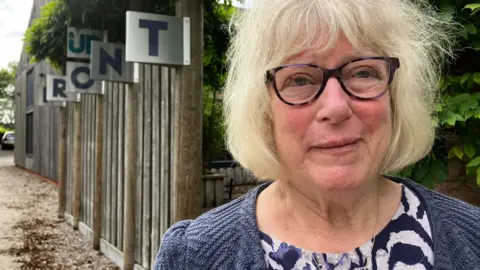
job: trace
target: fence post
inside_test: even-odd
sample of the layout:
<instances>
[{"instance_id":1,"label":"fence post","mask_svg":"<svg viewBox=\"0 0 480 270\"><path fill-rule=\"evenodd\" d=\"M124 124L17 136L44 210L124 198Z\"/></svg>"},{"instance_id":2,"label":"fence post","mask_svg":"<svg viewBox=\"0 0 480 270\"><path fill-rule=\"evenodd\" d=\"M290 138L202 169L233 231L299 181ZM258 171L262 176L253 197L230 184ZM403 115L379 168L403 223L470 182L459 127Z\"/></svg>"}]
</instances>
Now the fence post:
<instances>
[{"instance_id":1,"label":"fence post","mask_svg":"<svg viewBox=\"0 0 480 270\"><path fill-rule=\"evenodd\" d=\"M175 89L173 97L174 108L173 117L174 137L173 148L172 211L172 222L194 217L199 213L200 207L199 188L200 190L202 171L202 134L203 98L202 88L203 66L203 5L202 1L192 0L176 0L176 15L180 17L188 17L190 21L191 31L191 58L190 65L179 67L176 72Z\"/></svg>"},{"instance_id":2,"label":"fence post","mask_svg":"<svg viewBox=\"0 0 480 270\"><path fill-rule=\"evenodd\" d=\"M124 270L133 270L135 263L135 248L142 248L140 247L135 247L135 217L136 169L136 140L140 140L142 139L135 136L136 114L137 108L136 104L138 98L137 94L143 86L141 82L143 73L139 70L140 83L128 84L125 87L125 141L124 164L124 175L125 179L124 188L124 219L123 242L123 250L124 254L123 267ZM135 11L142 11L143 0L130 1L130 10ZM142 66L139 64L135 64L138 67Z\"/></svg>"},{"instance_id":3,"label":"fence post","mask_svg":"<svg viewBox=\"0 0 480 270\"><path fill-rule=\"evenodd\" d=\"M82 120L81 118L82 108L81 102L75 102L74 123L75 127L74 130L75 133L74 138L74 175L73 179L74 183L73 190L74 188L73 205L73 229L78 230L81 208L81 183L82 179L81 168L82 157L81 144Z\"/></svg>"},{"instance_id":4,"label":"fence post","mask_svg":"<svg viewBox=\"0 0 480 270\"><path fill-rule=\"evenodd\" d=\"M67 134L67 125L68 111L66 107L60 107L60 132L58 152L58 175L59 183L58 192L59 196L58 207L58 218L64 218L66 207L66 156L67 142L66 138Z\"/></svg>"},{"instance_id":5,"label":"fence post","mask_svg":"<svg viewBox=\"0 0 480 270\"><path fill-rule=\"evenodd\" d=\"M100 242L102 226L102 193L103 171L103 159L102 161L103 153L103 107L104 99L103 95L97 95L97 102L96 113L97 117L96 122L96 129L95 154L96 163L95 174L95 183L93 209L93 219L92 223L93 231L93 247L96 251L100 249ZM103 42L108 42L108 33L104 32ZM102 82L103 93L105 93L106 87L106 81Z\"/></svg>"},{"instance_id":6,"label":"fence post","mask_svg":"<svg viewBox=\"0 0 480 270\"><path fill-rule=\"evenodd\" d=\"M95 183L93 217L93 247L96 251L100 249L100 243L102 224L102 186L103 166L102 162L103 152L103 102L104 100L103 95L97 95L97 115L96 124L97 130L95 146L96 160Z\"/></svg>"}]
</instances>

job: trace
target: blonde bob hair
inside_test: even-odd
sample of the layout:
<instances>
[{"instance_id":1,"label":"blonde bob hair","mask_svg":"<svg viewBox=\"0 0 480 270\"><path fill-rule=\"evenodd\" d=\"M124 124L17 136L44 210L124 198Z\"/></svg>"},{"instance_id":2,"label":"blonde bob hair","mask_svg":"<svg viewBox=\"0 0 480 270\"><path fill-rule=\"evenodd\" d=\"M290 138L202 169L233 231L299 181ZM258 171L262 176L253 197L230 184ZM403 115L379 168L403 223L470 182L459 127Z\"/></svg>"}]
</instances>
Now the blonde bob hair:
<instances>
[{"instance_id":1,"label":"blonde bob hair","mask_svg":"<svg viewBox=\"0 0 480 270\"><path fill-rule=\"evenodd\" d=\"M382 173L396 171L416 162L425 156L431 149L435 136L435 128L432 117L441 67L447 56L451 56L454 42L452 39L453 23L449 18L439 16L426 1L414 0L255 0L250 7L236 14L230 26L232 41L228 54L228 75L224 91L224 112L226 128L226 143L234 159L260 179L275 179L279 177L279 160L273 140L270 99L264 76L266 71L281 64L290 56L306 49L316 49L326 51L332 47L341 34L345 36L355 48L368 48L383 56L398 57L400 61L400 67L395 76L390 90L393 125L389 148L382 162Z\"/></svg>"}]
</instances>

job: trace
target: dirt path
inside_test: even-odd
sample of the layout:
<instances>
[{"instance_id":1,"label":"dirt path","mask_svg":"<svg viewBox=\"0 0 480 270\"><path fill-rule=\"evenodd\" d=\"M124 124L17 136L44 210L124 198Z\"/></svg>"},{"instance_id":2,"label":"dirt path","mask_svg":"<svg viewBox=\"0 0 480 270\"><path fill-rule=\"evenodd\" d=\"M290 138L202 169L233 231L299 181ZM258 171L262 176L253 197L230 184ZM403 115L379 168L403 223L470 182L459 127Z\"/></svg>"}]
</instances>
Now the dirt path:
<instances>
[{"instance_id":1,"label":"dirt path","mask_svg":"<svg viewBox=\"0 0 480 270\"><path fill-rule=\"evenodd\" d=\"M42 181L20 169L13 167L13 151L0 151L0 270L25 269L47 269L51 270L62 269L119 269L99 252L92 249L91 243L86 242L79 232L75 231L62 220L57 218L57 190L53 185Z\"/></svg>"},{"instance_id":2,"label":"dirt path","mask_svg":"<svg viewBox=\"0 0 480 270\"><path fill-rule=\"evenodd\" d=\"M20 186L26 183L14 183L9 175L5 173L6 168L13 166L12 152L0 151L0 263L0 269L20 269L20 264L14 261L16 258L8 254L9 249L14 246L21 246L21 235L16 231L12 230L12 227L16 225L22 218L22 213L20 209L20 203L22 199L15 190L19 186Z\"/></svg>"}]
</instances>

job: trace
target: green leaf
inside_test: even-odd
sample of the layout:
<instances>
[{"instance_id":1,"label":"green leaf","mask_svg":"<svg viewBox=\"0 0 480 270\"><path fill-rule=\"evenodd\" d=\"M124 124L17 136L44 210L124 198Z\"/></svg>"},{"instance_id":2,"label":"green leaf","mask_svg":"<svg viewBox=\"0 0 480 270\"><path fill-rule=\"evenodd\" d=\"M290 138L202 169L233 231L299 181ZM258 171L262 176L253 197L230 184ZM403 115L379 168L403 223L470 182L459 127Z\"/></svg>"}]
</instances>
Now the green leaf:
<instances>
[{"instance_id":1,"label":"green leaf","mask_svg":"<svg viewBox=\"0 0 480 270\"><path fill-rule=\"evenodd\" d=\"M436 159L438 160L434 160L432 163L431 171L435 178L435 183L441 183L447 180L448 176L448 170L446 165L443 161Z\"/></svg>"},{"instance_id":2,"label":"green leaf","mask_svg":"<svg viewBox=\"0 0 480 270\"><path fill-rule=\"evenodd\" d=\"M465 119L460 115L454 113L448 110L446 119L445 121L451 126L455 126L456 121L465 121Z\"/></svg>"},{"instance_id":3,"label":"green leaf","mask_svg":"<svg viewBox=\"0 0 480 270\"><path fill-rule=\"evenodd\" d=\"M455 157L455 150L454 152L455 147L452 147L449 151L448 155L448 159L451 159Z\"/></svg>"},{"instance_id":4,"label":"green leaf","mask_svg":"<svg viewBox=\"0 0 480 270\"><path fill-rule=\"evenodd\" d=\"M471 99L466 101L460 105L460 112L464 114L465 114L471 110L472 109L474 109L478 107L478 101L474 99Z\"/></svg>"},{"instance_id":5,"label":"green leaf","mask_svg":"<svg viewBox=\"0 0 480 270\"><path fill-rule=\"evenodd\" d=\"M414 180L418 182L422 182L428 172L428 168L427 168L424 166L419 166L418 169L414 170L413 176Z\"/></svg>"},{"instance_id":6,"label":"green leaf","mask_svg":"<svg viewBox=\"0 0 480 270\"><path fill-rule=\"evenodd\" d=\"M430 171L429 171L422 180L421 184L430 189L432 189L434 188L436 183L435 179L435 175Z\"/></svg>"},{"instance_id":7,"label":"green leaf","mask_svg":"<svg viewBox=\"0 0 480 270\"><path fill-rule=\"evenodd\" d=\"M448 81L445 77L441 77L439 85L441 91L445 91L449 86L450 84L449 79Z\"/></svg>"},{"instance_id":8,"label":"green leaf","mask_svg":"<svg viewBox=\"0 0 480 270\"><path fill-rule=\"evenodd\" d=\"M463 158L463 152L461 148L459 147L453 147L455 156L459 158L461 161Z\"/></svg>"},{"instance_id":9,"label":"green leaf","mask_svg":"<svg viewBox=\"0 0 480 270\"><path fill-rule=\"evenodd\" d=\"M477 170L476 175L476 182L478 187L480 187L480 166Z\"/></svg>"},{"instance_id":10,"label":"green leaf","mask_svg":"<svg viewBox=\"0 0 480 270\"><path fill-rule=\"evenodd\" d=\"M466 142L468 143L465 143L464 147L464 151L466 155L470 158L473 158L474 157L476 152L474 147L470 142Z\"/></svg>"},{"instance_id":11,"label":"green leaf","mask_svg":"<svg viewBox=\"0 0 480 270\"><path fill-rule=\"evenodd\" d=\"M465 28L468 33L474 35L477 33L476 28L473 24L467 24L469 25L465 25Z\"/></svg>"},{"instance_id":12,"label":"green leaf","mask_svg":"<svg viewBox=\"0 0 480 270\"><path fill-rule=\"evenodd\" d=\"M480 84L480 73L474 73L474 77L473 75L474 81L475 83Z\"/></svg>"},{"instance_id":13,"label":"green leaf","mask_svg":"<svg viewBox=\"0 0 480 270\"><path fill-rule=\"evenodd\" d=\"M480 165L480 157L476 157L476 158L470 161L466 166L467 167L476 167Z\"/></svg>"},{"instance_id":14,"label":"green leaf","mask_svg":"<svg viewBox=\"0 0 480 270\"><path fill-rule=\"evenodd\" d=\"M437 105L436 103L435 110L436 112L440 112L443 111L443 105L439 103Z\"/></svg>"},{"instance_id":15,"label":"green leaf","mask_svg":"<svg viewBox=\"0 0 480 270\"><path fill-rule=\"evenodd\" d=\"M461 77L461 83L462 85L466 82L464 81L467 81L470 76L471 75L467 73L465 74Z\"/></svg>"},{"instance_id":16,"label":"green leaf","mask_svg":"<svg viewBox=\"0 0 480 270\"><path fill-rule=\"evenodd\" d=\"M480 9L480 4L478 3L474 3L466 5L463 9L470 9L472 12L471 16L472 15L479 11Z\"/></svg>"},{"instance_id":17,"label":"green leaf","mask_svg":"<svg viewBox=\"0 0 480 270\"><path fill-rule=\"evenodd\" d=\"M454 14L455 12L454 8L451 6L453 5L443 4L440 7L440 9L441 13L448 14ZM466 6L465 6L464 8L470 8Z\"/></svg>"},{"instance_id":18,"label":"green leaf","mask_svg":"<svg viewBox=\"0 0 480 270\"><path fill-rule=\"evenodd\" d=\"M464 102L470 100L472 98L470 94L466 93L461 93L463 94L459 94L452 97L445 102L448 104L455 104Z\"/></svg>"},{"instance_id":19,"label":"green leaf","mask_svg":"<svg viewBox=\"0 0 480 270\"><path fill-rule=\"evenodd\" d=\"M476 174L476 169L478 168L472 167L466 167L466 175L468 176L472 176Z\"/></svg>"},{"instance_id":20,"label":"green leaf","mask_svg":"<svg viewBox=\"0 0 480 270\"><path fill-rule=\"evenodd\" d=\"M461 31L460 29L460 34L459 34L463 39L468 40L468 34L466 30L467 29L462 29Z\"/></svg>"}]
</instances>

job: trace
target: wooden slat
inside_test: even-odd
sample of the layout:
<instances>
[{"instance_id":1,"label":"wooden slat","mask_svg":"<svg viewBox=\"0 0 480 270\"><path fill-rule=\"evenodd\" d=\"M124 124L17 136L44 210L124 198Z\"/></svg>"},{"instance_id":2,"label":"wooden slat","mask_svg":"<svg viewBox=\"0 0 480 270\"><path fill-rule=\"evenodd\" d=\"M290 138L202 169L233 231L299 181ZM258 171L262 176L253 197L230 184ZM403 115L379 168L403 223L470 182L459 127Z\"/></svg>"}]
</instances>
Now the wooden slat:
<instances>
[{"instance_id":1,"label":"wooden slat","mask_svg":"<svg viewBox=\"0 0 480 270\"><path fill-rule=\"evenodd\" d=\"M215 206L215 182L216 181L208 179L210 180L205 180L204 184L205 186L205 196L204 207L206 208L210 208Z\"/></svg>"},{"instance_id":2,"label":"wooden slat","mask_svg":"<svg viewBox=\"0 0 480 270\"><path fill-rule=\"evenodd\" d=\"M85 218L83 221L87 226L89 225L88 220L89 222L90 210L90 192L91 168L92 170L91 163L91 150L90 146L91 142L91 126L92 112L90 111L91 107L91 99L92 95L88 95L88 99L86 101L86 111L87 109L86 116L87 122L85 126L86 130L85 131L87 139L86 142L86 158L83 159L86 160L86 165L85 188L86 195L85 198L85 207L86 205L85 214Z\"/></svg>"},{"instance_id":3,"label":"wooden slat","mask_svg":"<svg viewBox=\"0 0 480 270\"><path fill-rule=\"evenodd\" d=\"M87 186L86 191L87 189L87 203L86 201L87 209L87 213L85 223L89 228L92 228L91 220L92 214L92 194L91 190L93 177L94 168L93 163L95 160L93 151L92 146L93 148L94 127L94 123L95 111L93 108L93 101L94 95L90 95L87 105L88 111L88 126L87 124L88 132L88 165Z\"/></svg>"},{"instance_id":4,"label":"wooden slat","mask_svg":"<svg viewBox=\"0 0 480 270\"><path fill-rule=\"evenodd\" d=\"M59 108L60 121L60 125L58 129L59 136L58 157L58 172L59 194L58 201L59 205L58 210L58 217L63 219L66 208L66 180L67 182L66 175L67 177L66 168L68 163L66 162L67 154L66 155L67 141L67 117L66 108Z\"/></svg>"},{"instance_id":5,"label":"wooden slat","mask_svg":"<svg viewBox=\"0 0 480 270\"><path fill-rule=\"evenodd\" d=\"M82 113L82 107L80 103L75 103L74 124L75 122L74 147L74 160L73 164L74 168L74 174L73 201L73 228L77 231L81 212L81 189L82 185L81 178L81 167L82 155L81 148L82 144L81 137L82 121L81 117Z\"/></svg>"},{"instance_id":6,"label":"wooden slat","mask_svg":"<svg viewBox=\"0 0 480 270\"><path fill-rule=\"evenodd\" d=\"M93 198L92 221L93 238L92 241L93 248L96 250L100 250L100 240L102 236L103 229L102 228L102 208L104 204L102 202L102 195L104 191L103 186L103 164L102 159L104 155L103 148L103 125L104 121L103 104L104 95L98 95L95 100L95 112L96 116L95 123L95 179L93 187Z\"/></svg>"},{"instance_id":7,"label":"wooden slat","mask_svg":"<svg viewBox=\"0 0 480 270\"><path fill-rule=\"evenodd\" d=\"M82 156L81 163L81 193L81 216L80 221L85 222L86 215L87 211L86 207L87 195L86 191L87 183L86 185L87 179L87 174L88 166L87 168L88 160L88 154L87 150L88 146L88 136L86 127L88 124L87 112L88 108L87 109L88 96L84 94L84 98L81 102L81 137L80 135Z\"/></svg>"},{"instance_id":8,"label":"wooden slat","mask_svg":"<svg viewBox=\"0 0 480 270\"><path fill-rule=\"evenodd\" d=\"M143 151L143 194L142 198L143 202L142 231L142 259L141 263L144 268L149 268L150 264L150 258L151 248L150 244L151 232L151 133L152 109L151 111L152 103L151 93L152 77L151 65L145 65L145 73L144 108Z\"/></svg>"},{"instance_id":9,"label":"wooden slat","mask_svg":"<svg viewBox=\"0 0 480 270\"><path fill-rule=\"evenodd\" d=\"M84 213L85 211L85 217L83 221L87 226L90 212L89 202L90 200L89 187L91 167L91 161L90 142L91 130L90 126L91 120L91 114L90 109L91 95L88 95L85 106L85 113L86 117L85 130L83 134L86 138L85 147L86 151L84 157L86 169L85 168L86 175L84 176L85 182L85 208Z\"/></svg>"},{"instance_id":10,"label":"wooden slat","mask_svg":"<svg viewBox=\"0 0 480 270\"><path fill-rule=\"evenodd\" d=\"M113 101L112 103L113 107L113 111L112 120L113 124L112 129L112 143L113 147L111 152L112 158L112 194L111 217L111 221L112 239L110 242L116 247L118 243L117 238L117 220L116 222L117 214L117 199L118 167L117 159L118 145L118 98L118 84L114 82L112 91Z\"/></svg>"},{"instance_id":11,"label":"wooden slat","mask_svg":"<svg viewBox=\"0 0 480 270\"><path fill-rule=\"evenodd\" d=\"M224 189L223 178L218 178L220 179L215 179L214 184L215 182L215 206L219 206L223 203L224 199Z\"/></svg>"},{"instance_id":12,"label":"wooden slat","mask_svg":"<svg viewBox=\"0 0 480 270\"><path fill-rule=\"evenodd\" d=\"M160 114L161 118L161 127L160 131L161 135L161 145L160 149L161 153L161 159L160 196L160 234L162 237L170 225L170 206L171 170L171 119L171 86L170 88L171 76L170 69L166 67L161 67L161 110Z\"/></svg>"},{"instance_id":13,"label":"wooden slat","mask_svg":"<svg viewBox=\"0 0 480 270\"><path fill-rule=\"evenodd\" d=\"M234 179L234 183L236 184L240 184L243 183L243 178L242 169L239 167L238 167L234 169L234 173L233 175Z\"/></svg>"},{"instance_id":14,"label":"wooden slat","mask_svg":"<svg viewBox=\"0 0 480 270\"><path fill-rule=\"evenodd\" d=\"M102 159L102 226L101 224L102 230L102 238L107 239L107 222L108 218L106 218L108 214L107 211L107 206L108 202L107 198L107 180L108 182L107 173L108 169L107 168L107 164L108 150L107 146L108 138L108 124L110 120L107 118L108 112L108 106L107 99L108 93L103 96L103 134L102 138L103 142ZM107 83L106 90L108 92L109 90L108 85Z\"/></svg>"},{"instance_id":15,"label":"wooden slat","mask_svg":"<svg viewBox=\"0 0 480 270\"><path fill-rule=\"evenodd\" d=\"M136 195L135 204L135 261L142 263L142 249L139 247L142 247L142 220L143 210L142 206L143 188L143 143L144 115L144 86L140 88L137 94L137 112L136 119L137 123L136 138L136 156L137 182L135 188ZM144 80L145 76L143 71L141 79ZM140 69L144 70L141 64Z\"/></svg>"},{"instance_id":16,"label":"wooden slat","mask_svg":"<svg viewBox=\"0 0 480 270\"><path fill-rule=\"evenodd\" d=\"M68 124L67 133L67 164L66 169L67 167L66 190L66 210L69 214L73 214L72 209L71 199L72 194L71 189L72 191L73 167L72 165L73 163L73 115L72 110L73 104L71 103L67 105L67 126Z\"/></svg>"},{"instance_id":17,"label":"wooden slat","mask_svg":"<svg viewBox=\"0 0 480 270\"><path fill-rule=\"evenodd\" d=\"M120 83L118 89L119 97L118 101L119 107L119 112L118 119L119 117L118 133L119 137L118 142L118 157L117 161L118 165L117 190L117 199L118 197L117 206L117 247L119 250L123 250L123 210L124 212L123 204L124 200L123 196L124 188L123 184L124 182L124 149L125 121L125 104L124 106L125 98L124 85Z\"/></svg>"},{"instance_id":18,"label":"wooden slat","mask_svg":"<svg viewBox=\"0 0 480 270\"><path fill-rule=\"evenodd\" d=\"M160 101L160 80L161 76L159 67L155 65L152 68L152 142L152 158L151 162L152 166L152 187L151 210L151 216L152 220L151 224L152 228L151 239L151 263L153 263L155 256L154 256L158 250L160 241L160 200L160 159L160 146L161 142L160 131L160 124L161 120L160 115L161 106Z\"/></svg>"},{"instance_id":19,"label":"wooden slat","mask_svg":"<svg viewBox=\"0 0 480 270\"><path fill-rule=\"evenodd\" d=\"M107 165L105 169L107 176L105 180L107 184L106 193L106 224L105 222L107 241L112 243L113 236L112 238L111 221L111 207L112 203L111 199L112 187L112 175L111 171L112 161L111 155L112 149L112 143L111 139L112 133L112 83L108 83L108 90L106 95L107 101L107 120L108 124L107 129L107 140L106 159Z\"/></svg>"},{"instance_id":20,"label":"wooden slat","mask_svg":"<svg viewBox=\"0 0 480 270\"><path fill-rule=\"evenodd\" d=\"M96 133L97 131L96 120L98 116L96 106L97 108L97 97L92 95L91 108L91 112L92 116L90 124L91 128L90 151L91 155L90 158L91 162L90 193L89 206L90 210L89 221L89 227L93 229L94 203L94 195L96 179L96 162L97 164L96 155Z\"/></svg>"}]
</instances>

